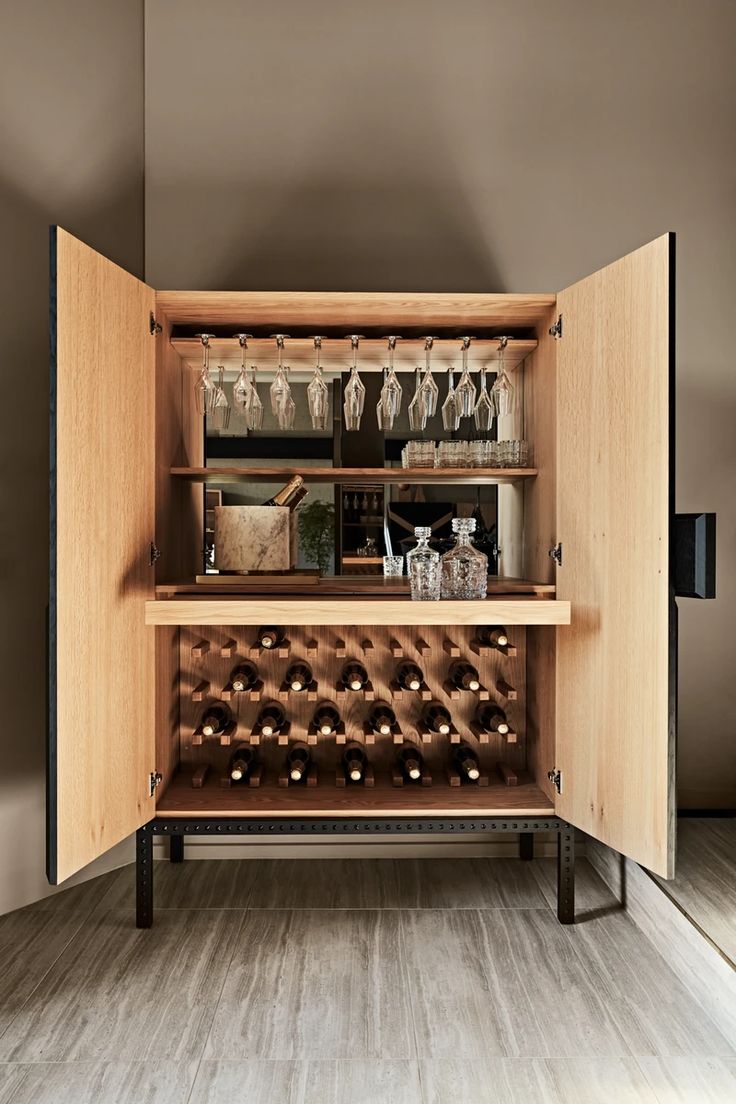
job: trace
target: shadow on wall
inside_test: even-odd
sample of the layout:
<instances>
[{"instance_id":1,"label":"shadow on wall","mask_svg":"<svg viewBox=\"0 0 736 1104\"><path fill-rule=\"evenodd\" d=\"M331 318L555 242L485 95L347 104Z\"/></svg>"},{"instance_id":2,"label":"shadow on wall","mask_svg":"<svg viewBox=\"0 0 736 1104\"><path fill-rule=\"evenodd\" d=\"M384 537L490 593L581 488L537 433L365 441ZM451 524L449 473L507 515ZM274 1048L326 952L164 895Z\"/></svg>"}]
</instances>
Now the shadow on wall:
<instances>
[{"instance_id":1,"label":"shadow on wall","mask_svg":"<svg viewBox=\"0 0 736 1104\"><path fill-rule=\"evenodd\" d=\"M119 190L92 201L89 196L80 196L62 212L34 204L8 181L0 181L0 296L4 307L0 319L4 400L0 406L0 595L0 691L4 716L0 744L3 766L0 776L0 835L15 842L5 850L0 871L0 913L43 895L48 889L45 878L45 738L46 724L45 611L48 599L48 224L55 221L105 253L139 269L142 265L141 237L130 230L141 223L141 180L132 176L122 180ZM104 364L89 365L91 382L104 373Z\"/></svg>"}]
</instances>

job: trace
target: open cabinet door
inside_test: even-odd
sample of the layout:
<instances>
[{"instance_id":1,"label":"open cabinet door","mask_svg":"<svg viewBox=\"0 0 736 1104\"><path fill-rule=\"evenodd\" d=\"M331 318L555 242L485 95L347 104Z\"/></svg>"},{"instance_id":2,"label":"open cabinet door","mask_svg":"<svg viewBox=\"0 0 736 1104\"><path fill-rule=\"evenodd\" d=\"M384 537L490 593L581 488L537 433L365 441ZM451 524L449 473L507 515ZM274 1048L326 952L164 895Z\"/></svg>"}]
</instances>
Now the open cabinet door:
<instances>
[{"instance_id":1,"label":"open cabinet door","mask_svg":"<svg viewBox=\"0 0 736 1104\"><path fill-rule=\"evenodd\" d=\"M675 607L671 588L670 527L673 510L674 235L667 234L562 292L557 299L563 327L557 346L557 533L562 561L557 571L557 596L572 603L572 625L557 631L557 718L556 765L562 776L555 809L575 826L660 875L670 878L674 872Z\"/></svg>"},{"instance_id":2,"label":"open cabinet door","mask_svg":"<svg viewBox=\"0 0 736 1104\"><path fill-rule=\"evenodd\" d=\"M58 884L138 828L155 813L149 777L154 768L154 634L144 626L144 602L153 592L153 569L149 564L154 528L154 341L149 328L155 298L151 289L61 229L51 227L50 508L49 703L47 810L47 872L50 883Z\"/></svg>"}]
</instances>

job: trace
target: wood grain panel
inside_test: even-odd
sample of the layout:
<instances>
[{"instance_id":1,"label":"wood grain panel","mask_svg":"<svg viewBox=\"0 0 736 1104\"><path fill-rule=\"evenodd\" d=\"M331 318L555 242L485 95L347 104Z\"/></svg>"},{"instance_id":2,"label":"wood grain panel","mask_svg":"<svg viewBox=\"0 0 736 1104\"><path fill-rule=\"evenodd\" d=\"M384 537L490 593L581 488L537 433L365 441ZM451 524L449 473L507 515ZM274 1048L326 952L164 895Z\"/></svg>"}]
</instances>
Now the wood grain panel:
<instances>
[{"instance_id":1,"label":"wood grain panel","mask_svg":"<svg viewBox=\"0 0 736 1104\"><path fill-rule=\"evenodd\" d=\"M571 627L557 633L557 766L563 770L563 791L557 802L558 812L584 831L659 874L672 877L674 860L674 774L671 711L669 560L670 464L670 235L664 236L561 293L557 300L563 317L563 336L557 346L557 536L563 547L563 565L557 572L557 595L573 604L575 615Z\"/></svg>"},{"instance_id":2,"label":"wood grain panel","mask_svg":"<svg viewBox=\"0 0 736 1104\"><path fill-rule=\"evenodd\" d=\"M225 291L157 291L156 296L157 308L167 315L173 324L233 327L233 332L249 332L265 326L275 332L286 326L311 328L315 332L322 332L323 328L340 327L347 332L360 332L373 326L385 333L401 332L401 327L423 326L450 327L456 332L509 327L534 327L544 318L556 297L549 294L454 294L355 292L247 292Z\"/></svg>"},{"instance_id":3,"label":"wood grain panel","mask_svg":"<svg viewBox=\"0 0 736 1104\"><path fill-rule=\"evenodd\" d=\"M417 624L457 626L491 624L518 625L529 624L570 624L570 602L564 601L532 598L423 602L420 611L410 599L365 598L361 603L335 599L268 598L264 597L245 599L163 599L146 602L146 624L215 625L299 624L304 625L357 625L368 621L372 624L406 626Z\"/></svg>"},{"instance_id":4,"label":"wood grain panel","mask_svg":"<svg viewBox=\"0 0 736 1104\"><path fill-rule=\"evenodd\" d=\"M426 468L356 468L312 467L308 468L230 467L215 466L211 467L172 467L171 474L175 478L217 485L235 482L268 481L283 482L295 474L303 475L306 482L347 483L354 485L385 483L463 484L484 484L513 483L534 477L537 473L534 468L498 468L460 468L448 469Z\"/></svg>"},{"instance_id":5,"label":"wood grain panel","mask_svg":"<svg viewBox=\"0 0 736 1104\"><path fill-rule=\"evenodd\" d=\"M149 332L149 316L154 304L153 290L58 228L52 238L52 417L50 655L49 878L58 883L108 849L154 814L149 790L149 774L154 768L154 634L144 626L143 602L153 591L154 573L148 562L154 532L154 341Z\"/></svg>"},{"instance_id":6,"label":"wood grain panel","mask_svg":"<svg viewBox=\"0 0 736 1104\"><path fill-rule=\"evenodd\" d=\"M523 363L523 430L519 435L530 442L533 450L532 457L537 475L536 479L523 483L524 507L524 538L523 575L531 570L533 574L528 577L551 583L555 583L555 565L548 552L556 543L556 488L557 476L556 437L557 433L556 400L557 342L548 331L557 318L557 307L549 311L540 329L538 349Z\"/></svg>"}]
</instances>

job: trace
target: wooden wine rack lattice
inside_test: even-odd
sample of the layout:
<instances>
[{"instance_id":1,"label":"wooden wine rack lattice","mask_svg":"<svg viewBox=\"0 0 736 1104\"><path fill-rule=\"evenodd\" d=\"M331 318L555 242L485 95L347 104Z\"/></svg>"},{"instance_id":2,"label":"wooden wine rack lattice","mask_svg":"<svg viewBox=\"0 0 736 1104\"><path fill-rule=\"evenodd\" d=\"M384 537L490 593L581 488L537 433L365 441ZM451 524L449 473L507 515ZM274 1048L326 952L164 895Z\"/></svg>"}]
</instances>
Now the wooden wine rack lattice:
<instances>
[{"instance_id":1,"label":"wooden wine rack lattice","mask_svg":"<svg viewBox=\"0 0 736 1104\"><path fill-rule=\"evenodd\" d=\"M365 744L374 773L390 782L397 744L405 740L419 745L434 786L447 786L447 765L454 746L464 739L477 751L483 772L503 782L497 764L504 763L509 785L526 769L525 718L526 643L524 626L513 626L510 649L478 648L475 627L285 626L289 647L271 652L256 646L256 627L182 628L180 640L180 742L182 766L191 770L208 765L216 777L225 773L233 746L242 742L257 744L265 779L276 780L282 772L287 744L300 739L310 744L319 775L319 786L334 786L335 771L347 739ZM227 744L216 737L204 738L197 732L205 706L221 698L228 701L236 726ZM490 700L505 710L512 731L510 739L496 734L476 734L472 720L479 703ZM467 660L478 669L483 692L450 691L447 679L450 664L459 657ZM264 737L257 729L258 710L267 701L278 701L287 711L289 733ZM451 735L429 734L420 721L423 706L429 698L445 705L452 715ZM284 692L284 676L291 661L304 658L312 668L314 679L310 692ZM385 735L370 733L365 722L374 701L387 701L397 716L395 732ZM357 659L365 665L370 681L367 691L338 691L341 669L348 659ZM317 704L330 700L339 710L342 722L338 736L316 733L311 723ZM256 661L259 674L257 692L232 693L230 674L240 660ZM416 692L399 689L394 675L403 658L418 663L424 674L424 685Z\"/></svg>"}]
</instances>

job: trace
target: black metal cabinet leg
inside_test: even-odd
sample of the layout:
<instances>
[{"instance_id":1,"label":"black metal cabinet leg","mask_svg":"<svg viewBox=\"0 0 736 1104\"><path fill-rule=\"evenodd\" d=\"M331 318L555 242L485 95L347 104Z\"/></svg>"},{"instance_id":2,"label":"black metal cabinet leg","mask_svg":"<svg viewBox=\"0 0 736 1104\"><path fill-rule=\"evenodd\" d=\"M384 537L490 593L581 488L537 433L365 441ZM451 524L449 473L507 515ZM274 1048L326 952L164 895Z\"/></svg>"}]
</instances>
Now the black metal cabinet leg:
<instances>
[{"instance_id":1,"label":"black metal cabinet leg","mask_svg":"<svg viewBox=\"0 0 736 1104\"><path fill-rule=\"evenodd\" d=\"M574 828L570 825L563 825L558 834L558 896L557 913L559 922L563 924L573 924L575 920L575 871Z\"/></svg>"},{"instance_id":2,"label":"black metal cabinet leg","mask_svg":"<svg viewBox=\"0 0 736 1104\"><path fill-rule=\"evenodd\" d=\"M170 843L169 854L170 862L175 863L181 863L184 859L184 835L179 833L175 833L170 836Z\"/></svg>"},{"instance_id":3,"label":"black metal cabinet leg","mask_svg":"<svg viewBox=\"0 0 736 1104\"><path fill-rule=\"evenodd\" d=\"M153 835L150 825L147 824L138 829L136 835L136 927L141 928L151 928L153 920Z\"/></svg>"},{"instance_id":4,"label":"black metal cabinet leg","mask_svg":"<svg viewBox=\"0 0 736 1104\"><path fill-rule=\"evenodd\" d=\"M519 834L519 859L526 861L531 861L534 857L534 833L523 832Z\"/></svg>"}]
</instances>

